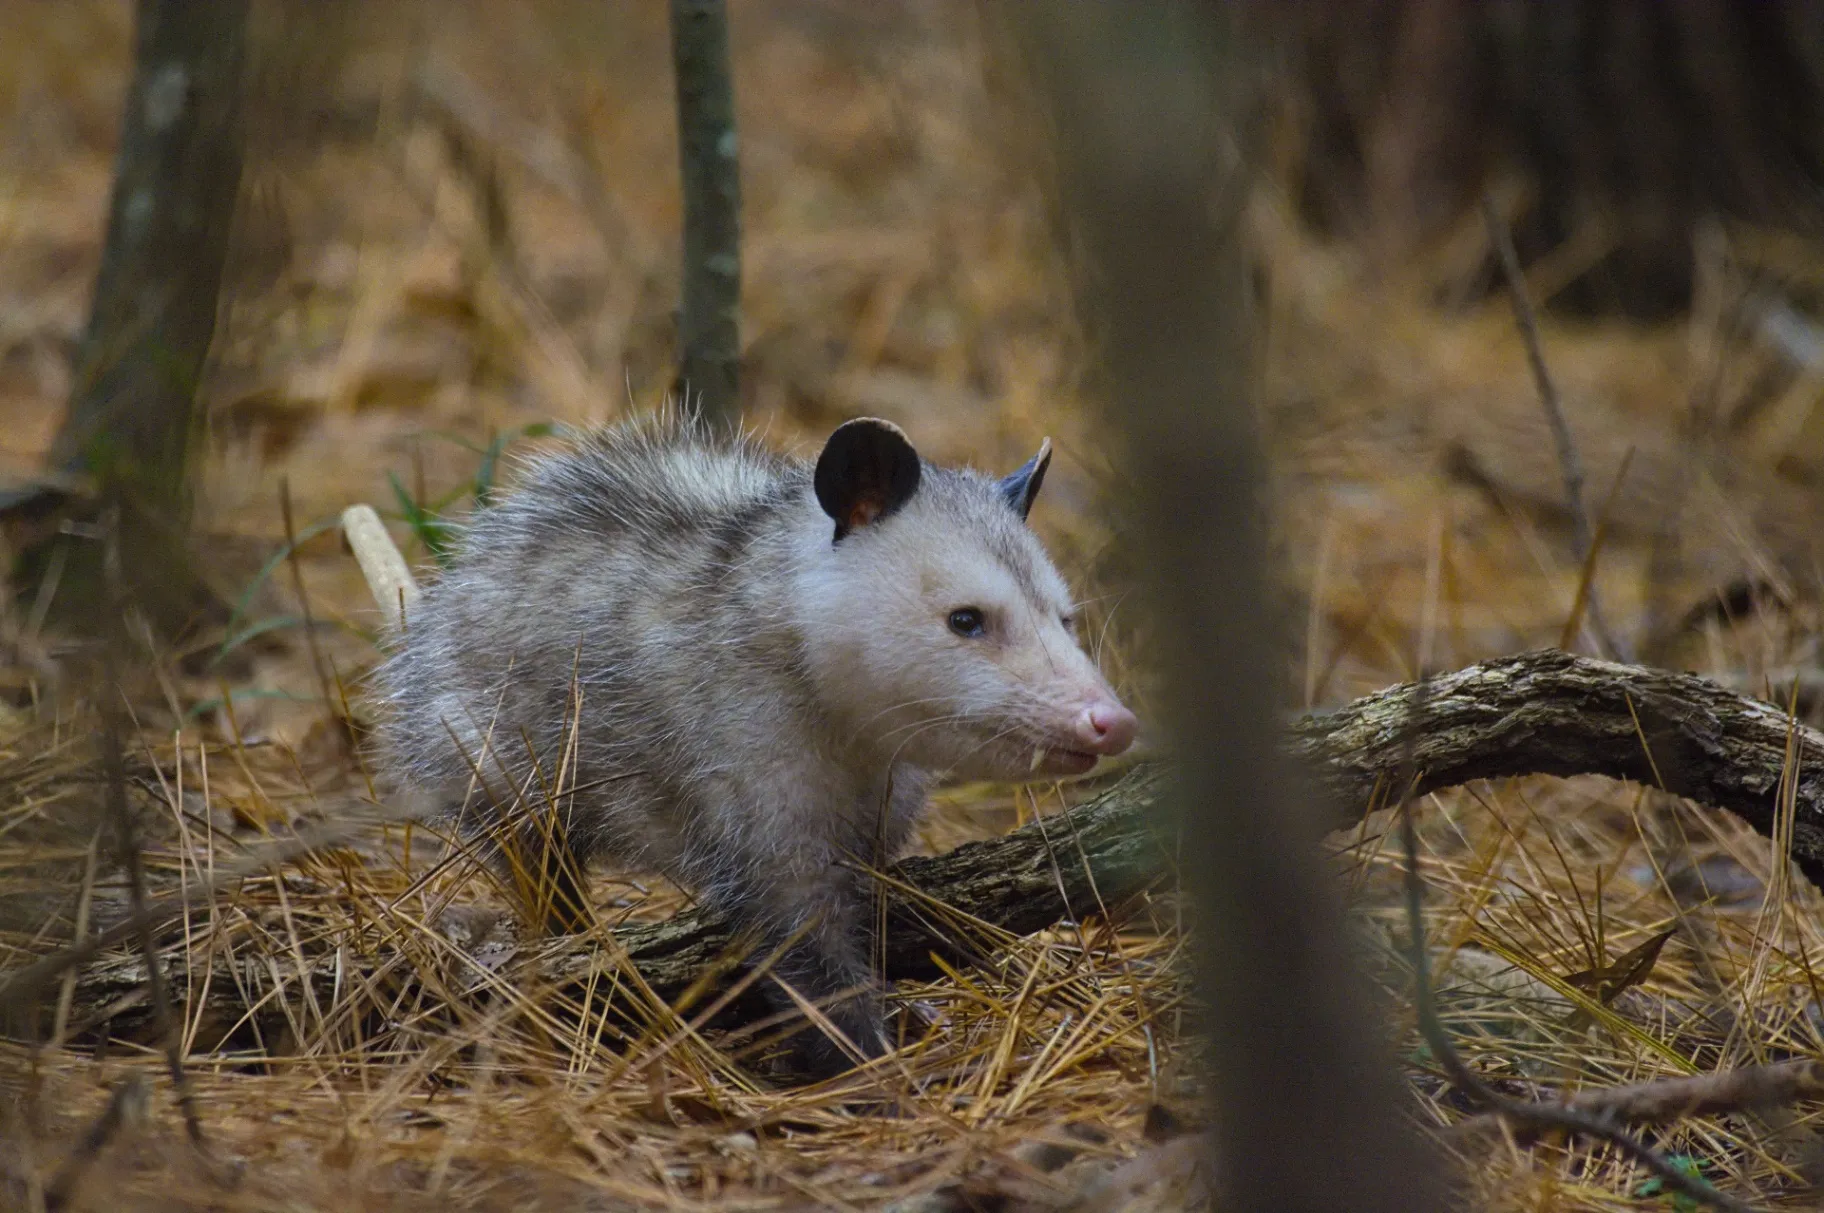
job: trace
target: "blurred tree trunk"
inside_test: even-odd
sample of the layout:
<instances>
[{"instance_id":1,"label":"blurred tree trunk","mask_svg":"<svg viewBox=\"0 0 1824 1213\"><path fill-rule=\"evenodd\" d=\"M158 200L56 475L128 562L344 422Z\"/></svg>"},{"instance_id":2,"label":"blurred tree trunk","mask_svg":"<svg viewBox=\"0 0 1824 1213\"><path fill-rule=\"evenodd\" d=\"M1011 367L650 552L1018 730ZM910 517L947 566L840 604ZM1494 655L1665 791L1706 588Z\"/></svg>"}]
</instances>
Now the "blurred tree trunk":
<instances>
[{"instance_id":1,"label":"blurred tree trunk","mask_svg":"<svg viewBox=\"0 0 1824 1213\"><path fill-rule=\"evenodd\" d=\"M1121 0L1053 0L1021 9L1036 74L1056 122L1063 202L1086 260L1084 299L1101 350L1110 423L1123 437L1136 531L1127 536L1149 578L1149 621L1158 640L1178 780L1168 802L1194 904L1193 928L1208 1019L1217 1144L1216 1181L1221 1207L1327 1213L1342 1208L1406 1213L1438 1206L1439 1189L1407 1120L1381 1025L1349 956L1340 902L1320 861L1321 798L1293 792L1280 756L1284 648L1269 615L1262 504L1263 460L1252 405L1250 281L1242 221L1250 186L1255 88L1232 6L1191 1L1130 6Z\"/></svg>"},{"instance_id":2,"label":"blurred tree trunk","mask_svg":"<svg viewBox=\"0 0 1824 1213\"><path fill-rule=\"evenodd\" d=\"M680 363L676 391L680 398L698 405L707 420L731 427L739 420L740 180L726 6L724 0L671 0L670 17L677 101L683 204L683 281L680 320Z\"/></svg>"},{"instance_id":3,"label":"blurred tree trunk","mask_svg":"<svg viewBox=\"0 0 1824 1213\"><path fill-rule=\"evenodd\" d=\"M174 625L191 588L181 550L190 507L189 461L198 431L197 391L216 325L218 299L242 165L241 92L248 0L138 0L134 73L126 99L103 254L86 329L78 350L74 392L52 456L60 470L85 477L96 490L102 513L116 525L126 590L163 623ZM87 560L73 550L62 597L101 601L94 583L81 575Z\"/></svg>"}]
</instances>

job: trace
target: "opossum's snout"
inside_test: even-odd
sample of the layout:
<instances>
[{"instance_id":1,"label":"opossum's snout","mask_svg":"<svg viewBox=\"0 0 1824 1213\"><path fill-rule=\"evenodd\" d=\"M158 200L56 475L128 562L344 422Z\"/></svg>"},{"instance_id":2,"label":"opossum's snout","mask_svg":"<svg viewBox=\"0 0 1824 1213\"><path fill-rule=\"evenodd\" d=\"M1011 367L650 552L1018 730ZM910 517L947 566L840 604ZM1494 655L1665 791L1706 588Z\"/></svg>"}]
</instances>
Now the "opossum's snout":
<instances>
[{"instance_id":1,"label":"opossum's snout","mask_svg":"<svg viewBox=\"0 0 1824 1213\"><path fill-rule=\"evenodd\" d=\"M1086 752L1100 756L1116 756L1130 747L1137 733L1138 721L1134 714L1119 702L1109 699L1092 702L1076 719L1075 738Z\"/></svg>"},{"instance_id":2,"label":"opossum's snout","mask_svg":"<svg viewBox=\"0 0 1824 1213\"><path fill-rule=\"evenodd\" d=\"M1102 757L1111 757L1126 751L1134 742L1138 729L1137 717L1108 692L1091 698L1071 719L1068 728L1033 750L1031 774L1074 775L1088 773Z\"/></svg>"}]
</instances>

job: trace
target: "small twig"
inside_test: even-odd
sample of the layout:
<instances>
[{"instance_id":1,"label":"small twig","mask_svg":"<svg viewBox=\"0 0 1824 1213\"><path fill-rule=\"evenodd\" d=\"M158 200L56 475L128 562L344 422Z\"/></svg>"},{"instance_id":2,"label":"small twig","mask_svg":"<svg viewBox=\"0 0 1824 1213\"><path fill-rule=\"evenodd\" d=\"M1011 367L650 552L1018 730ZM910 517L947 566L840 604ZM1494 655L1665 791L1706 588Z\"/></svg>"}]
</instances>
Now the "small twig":
<instances>
[{"instance_id":1,"label":"small twig","mask_svg":"<svg viewBox=\"0 0 1824 1213\"><path fill-rule=\"evenodd\" d=\"M493 104L495 100L450 61L434 58L415 73L412 83L445 124L459 126L470 142L484 142L492 153L507 158L587 213L608 248L629 250L636 265L650 266L657 257L642 227L632 223L617 198L602 186L601 175L587 153L589 145L586 131L573 132L574 148L548 126L525 121Z\"/></svg>"},{"instance_id":2,"label":"small twig","mask_svg":"<svg viewBox=\"0 0 1824 1213\"><path fill-rule=\"evenodd\" d=\"M687 406L695 404L708 420L730 426L739 416L740 180L725 0L671 0L670 19L676 88L684 210L683 295L680 322L679 394Z\"/></svg>"},{"instance_id":3,"label":"small twig","mask_svg":"<svg viewBox=\"0 0 1824 1213\"><path fill-rule=\"evenodd\" d=\"M516 265L520 260L516 246L511 213L502 186L499 171L492 154L492 142L472 138L469 128L446 110L437 110L445 151L454 174L467 185L488 256L510 265Z\"/></svg>"},{"instance_id":4,"label":"small twig","mask_svg":"<svg viewBox=\"0 0 1824 1213\"><path fill-rule=\"evenodd\" d=\"M1824 1062L1809 1059L1765 1065L1747 1066L1720 1072L1597 1089L1576 1094L1558 1106L1614 1124L1648 1125L1664 1123L1691 1116L1711 1116L1746 1112L1824 1097ZM1468 1135L1500 1125L1502 1117L1491 1113L1459 1123L1452 1132Z\"/></svg>"},{"instance_id":5,"label":"small twig","mask_svg":"<svg viewBox=\"0 0 1824 1213\"><path fill-rule=\"evenodd\" d=\"M1633 458L1634 448L1630 447L1624 455L1600 509L1590 547L1584 555L1572 607L1560 637L1559 647L1570 651L1583 622L1595 588L1595 573L1612 514L1613 507Z\"/></svg>"},{"instance_id":6,"label":"small twig","mask_svg":"<svg viewBox=\"0 0 1824 1213\"><path fill-rule=\"evenodd\" d=\"M73 932L73 937L79 941L87 935L101 849L102 831L98 828L91 838L86 855L83 880L79 892ZM75 990L77 973L72 969L65 973L54 1016L49 1048L62 1048L69 1020L70 1009Z\"/></svg>"},{"instance_id":7,"label":"small twig","mask_svg":"<svg viewBox=\"0 0 1824 1213\"><path fill-rule=\"evenodd\" d=\"M113 828L118 860L128 877L129 915L139 922L136 941L146 966L148 991L153 1006L154 1030L161 1046L190 1142L202 1153L207 1148L182 1058L182 1043L171 1013L169 994L149 914L145 868L127 792L127 780L118 697L124 694L115 666L118 636L113 629L132 609L125 595L121 570L119 510L110 510L102 528L102 572L108 608L106 619L96 639L96 701L101 726L99 734L107 820Z\"/></svg>"},{"instance_id":8,"label":"small twig","mask_svg":"<svg viewBox=\"0 0 1824 1213\"><path fill-rule=\"evenodd\" d=\"M92 1122L75 1148L56 1171L44 1189L44 1208L50 1213L65 1208L82 1176L125 1126L144 1119L147 1100L147 1089L143 1078L135 1073L115 1086L108 1102L98 1117Z\"/></svg>"},{"instance_id":9,"label":"small twig","mask_svg":"<svg viewBox=\"0 0 1824 1213\"><path fill-rule=\"evenodd\" d=\"M1423 918L1424 895L1416 833L1413 792L1418 785L1417 750L1429 689L1427 671L1422 671L1412 693L1404 745L1405 761L1400 777L1401 799L1397 813L1405 864L1405 894L1409 936L1409 962L1412 966L1419 1025L1428 1046L1455 1086L1515 1131L1517 1137L1539 1136L1552 1131L1603 1139L1653 1173L1669 1189L1731 1213L1754 1213L1752 1207L1722 1192L1702 1178L1683 1171L1658 1152L1637 1139L1603 1113L1573 1106L1532 1103L1507 1098L1486 1084L1458 1054L1439 1017L1431 984Z\"/></svg>"},{"instance_id":10,"label":"small twig","mask_svg":"<svg viewBox=\"0 0 1824 1213\"><path fill-rule=\"evenodd\" d=\"M130 912L138 922L137 942L147 968L147 982L153 1007L155 1033L160 1041L190 1142L201 1150L206 1146L198 1112L182 1059L181 1045L171 1012L169 992L147 909L148 901L144 863L127 798L124 756L117 710L111 702L118 689L111 678L100 689L102 725L100 736L104 771L107 782L107 807L114 826L117 856L128 876Z\"/></svg>"},{"instance_id":11,"label":"small twig","mask_svg":"<svg viewBox=\"0 0 1824 1213\"><path fill-rule=\"evenodd\" d=\"M279 485L280 502L286 542L287 558L303 622L303 632L307 648L318 680L323 703L332 713L336 701L330 692L331 682L316 637L316 630L301 568L288 477L281 477Z\"/></svg>"},{"instance_id":12,"label":"small twig","mask_svg":"<svg viewBox=\"0 0 1824 1213\"><path fill-rule=\"evenodd\" d=\"M1482 211L1489 237L1498 254L1529 363L1552 436L1562 474L1567 507L1571 518L1576 558L1580 565L1590 557L1594 534L1584 497L1584 470L1555 385L1545 361L1536 315L1510 233L1490 195L1483 195ZM1586 607L1591 628L1607 655L1623 660L1631 659L1607 627L1594 584L1589 585Z\"/></svg>"}]
</instances>

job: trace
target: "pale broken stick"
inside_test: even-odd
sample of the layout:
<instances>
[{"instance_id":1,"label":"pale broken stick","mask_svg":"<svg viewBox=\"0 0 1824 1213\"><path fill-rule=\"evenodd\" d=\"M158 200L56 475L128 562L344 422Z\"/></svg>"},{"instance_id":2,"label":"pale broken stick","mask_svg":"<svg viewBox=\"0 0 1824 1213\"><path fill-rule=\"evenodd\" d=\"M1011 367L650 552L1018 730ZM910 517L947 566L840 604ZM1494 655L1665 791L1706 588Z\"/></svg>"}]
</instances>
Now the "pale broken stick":
<instances>
[{"instance_id":1,"label":"pale broken stick","mask_svg":"<svg viewBox=\"0 0 1824 1213\"><path fill-rule=\"evenodd\" d=\"M421 597L421 591L399 549L393 542L376 512L366 504L356 504L343 511L341 522L344 534L378 607L386 618L389 631L395 634L403 630L407 620Z\"/></svg>"}]
</instances>

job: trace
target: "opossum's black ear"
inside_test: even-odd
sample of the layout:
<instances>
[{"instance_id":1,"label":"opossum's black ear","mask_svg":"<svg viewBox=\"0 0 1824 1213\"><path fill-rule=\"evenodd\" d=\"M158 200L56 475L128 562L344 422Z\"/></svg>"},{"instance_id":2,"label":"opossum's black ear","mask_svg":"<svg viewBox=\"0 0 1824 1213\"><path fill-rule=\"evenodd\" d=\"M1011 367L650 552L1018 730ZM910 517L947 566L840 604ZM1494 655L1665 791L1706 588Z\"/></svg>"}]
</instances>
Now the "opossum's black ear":
<instances>
[{"instance_id":1,"label":"opossum's black ear","mask_svg":"<svg viewBox=\"0 0 1824 1213\"><path fill-rule=\"evenodd\" d=\"M1024 520L1029 514L1030 508L1042 485L1051 457L1051 440L1047 437L1042 442L1038 453L1020 468L999 482L999 488L1007 501Z\"/></svg>"},{"instance_id":2,"label":"opossum's black ear","mask_svg":"<svg viewBox=\"0 0 1824 1213\"><path fill-rule=\"evenodd\" d=\"M921 476L920 458L904 432L890 422L869 418L850 420L833 432L818 460L814 475L814 489L821 508L835 521L835 540L839 541L851 531L875 522L899 509L916 492Z\"/></svg>"}]
</instances>

